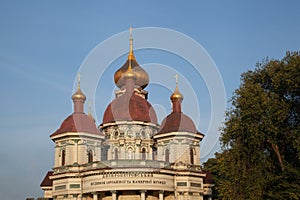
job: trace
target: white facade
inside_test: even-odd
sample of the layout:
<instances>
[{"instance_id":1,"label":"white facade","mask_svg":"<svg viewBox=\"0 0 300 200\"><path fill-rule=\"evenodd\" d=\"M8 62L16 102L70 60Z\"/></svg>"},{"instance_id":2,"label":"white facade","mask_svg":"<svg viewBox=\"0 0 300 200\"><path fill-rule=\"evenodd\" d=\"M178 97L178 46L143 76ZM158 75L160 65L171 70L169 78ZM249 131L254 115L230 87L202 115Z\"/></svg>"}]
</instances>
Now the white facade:
<instances>
[{"instance_id":1,"label":"white facade","mask_svg":"<svg viewBox=\"0 0 300 200\"><path fill-rule=\"evenodd\" d=\"M203 180L205 176L200 167L200 142L204 135L198 132L190 118L182 114L181 109L182 96L177 87L171 98L173 105L173 121L167 118L163 128L155 122L156 116L149 120L146 114L153 115L148 109L153 109L147 101L147 91L143 90L147 84L148 78L144 71L131 66L131 62L137 64L132 51L130 52L125 67L125 71L121 77L119 69L116 73L122 82L118 82L121 88L116 93L116 100L120 100L128 94L127 105L117 103L122 109L118 107L113 112L105 114L107 119L119 115L124 118L124 112L128 112L134 119L108 121L96 127L90 116L84 114L83 107L86 97L81 91L79 84L77 92L72 97L74 104L74 113L66 119L58 130L51 137L55 144L55 149L53 174L47 176L41 185L45 193L44 198L82 200L160 200L198 200L207 199L211 192L207 184L205 189ZM175 116L184 117L183 129L178 124L178 131L173 131L172 123L177 120ZM141 120L135 118L140 116Z\"/></svg>"}]
</instances>

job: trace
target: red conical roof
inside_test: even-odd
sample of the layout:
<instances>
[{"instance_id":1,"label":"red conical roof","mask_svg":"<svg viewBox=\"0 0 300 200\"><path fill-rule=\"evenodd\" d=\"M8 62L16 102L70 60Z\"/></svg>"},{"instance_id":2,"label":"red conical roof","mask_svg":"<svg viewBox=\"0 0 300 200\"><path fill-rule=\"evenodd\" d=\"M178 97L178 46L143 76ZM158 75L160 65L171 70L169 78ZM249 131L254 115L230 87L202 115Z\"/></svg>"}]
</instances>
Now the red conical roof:
<instances>
[{"instance_id":1,"label":"red conical roof","mask_svg":"<svg viewBox=\"0 0 300 200\"><path fill-rule=\"evenodd\" d=\"M195 125L191 119L186 115L181 112L173 112L170 114L163 120L159 130L157 134L173 132L182 132L199 133L196 128Z\"/></svg>"},{"instance_id":2,"label":"red conical roof","mask_svg":"<svg viewBox=\"0 0 300 200\"><path fill-rule=\"evenodd\" d=\"M106 109L103 116L103 124L118 121L136 121L151 122L155 124L157 124L157 117L155 111L149 102L145 99L135 94L128 93L124 93L122 96L118 97L111 102Z\"/></svg>"},{"instance_id":3,"label":"red conical roof","mask_svg":"<svg viewBox=\"0 0 300 200\"><path fill-rule=\"evenodd\" d=\"M60 134L70 132L82 132L96 134L102 134L98 129L95 124L93 120L87 115L83 113L73 113L73 114L69 116L64 120L59 129L54 132L50 137Z\"/></svg>"}]
</instances>

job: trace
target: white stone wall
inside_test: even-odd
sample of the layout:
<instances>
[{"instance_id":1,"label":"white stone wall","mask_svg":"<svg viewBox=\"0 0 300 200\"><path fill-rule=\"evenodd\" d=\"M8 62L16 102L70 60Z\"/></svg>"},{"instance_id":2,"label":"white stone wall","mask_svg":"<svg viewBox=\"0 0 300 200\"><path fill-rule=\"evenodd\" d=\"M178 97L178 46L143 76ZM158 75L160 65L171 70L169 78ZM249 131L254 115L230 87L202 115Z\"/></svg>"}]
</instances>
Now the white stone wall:
<instances>
[{"instance_id":1,"label":"white stone wall","mask_svg":"<svg viewBox=\"0 0 300 200\"><path fill-rule=\"evenodd\" d=\"M114 123L108 126L101 128L105 134L107 138L105 142L109 146L108 153L108 160L115 160L115 149L119 150L118 151L118 159L142 159L142 149L145 149L145 158L151 160L152 158L152 148L154 141L151 136L156 133L158 127L152 124L150 126L149 123L139 122L125 122L123 123Z\"/></svg>"},{"instance_id":2,"label":"white stone wall","mask_svg":"<svg viewBox=\"0 0 300 200\"><path fill-rule=\"evenodd\" d=\"M170 153L169 156L169 162L172 163L177 163L181 162L187 164L192 164L191 161L191 156L190 149L193 149L193 155L194 165L200 165L200 141L198 138L194 137L185 137L183 132L177 136L177 133L173 132L175 133L166 133L164 137L156 137L158 149L157 155L157 159L161 161L165 161L166 157L165 153L168 148ZM190 133L185 133L188 134L192 134Z\"/></svg>"},{"instance_id":3,"label":"white stone wall","mask_svg":"<svg viewBox=\"0 0 300 200\"><path fill-rule=\"evenodd\" d=\"M91 150L93 153L93 161L100 161L101 155L101 146L104 138L102 139L98 137L93 138L91 137L85 137L88 136L83 133L79 136L75 137L63 137L55 139L55 143L56 145L55 150L54 167L61 167L62 165L62 150L65 150L65 165L72 165L77 162L79 164L84 164L88 162L88 150Z\"/></svg>"}]
</instances>

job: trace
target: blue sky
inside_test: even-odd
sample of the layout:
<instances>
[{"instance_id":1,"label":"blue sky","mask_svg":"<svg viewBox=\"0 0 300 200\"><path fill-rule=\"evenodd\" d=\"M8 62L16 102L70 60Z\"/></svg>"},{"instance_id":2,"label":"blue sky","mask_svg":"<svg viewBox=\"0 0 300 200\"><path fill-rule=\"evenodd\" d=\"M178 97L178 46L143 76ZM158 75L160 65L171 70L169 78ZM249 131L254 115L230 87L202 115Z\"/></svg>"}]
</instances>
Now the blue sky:
<instances>
[{"instance_id":1,"label":"blue sky","mask_svg":"<svg viewBox=\"0 0 300 200\"><path fill-rule=\"evenodd\" d=\"M138 28L147 27L157 27L166 28L178 31L192 38L204 48L212 58L219 70L226 90L227 100L231 98L233 91L240 85L240 74L248 70L254 69L256 63L266 57L278 59L282 58L287 50L292 51L299 51L300 39L299 1L294 0L286 1L237 1L146 1L39 1L0 1L0 78L1 105L0 124L2 141L0 155L0 189L1 199L6 200L24 199L30 196L42 196L39 185L45 174L53 166L54 146L49 136L72 111L71 96L75 78L80 66L88 54L101 42L114 35L128 30L130 26ZM186 64L165 53L150 52L148 57L147 51L135 54L140 63L159 62L171 66ZM99 88L105 88L110 91L113 86L112 73L119 68L124 61L124 56L114 62L107 72L107 77ZM95 112L100 119L97 124L101 123L101 115L106 105L95 102L96 108ZM200 116L199 130L205 132L208 114ZM154 95L148 99L153 102L157 101L154 90L164 90L153 86L148 89ZM160 96L169 104L169 93ZM203 94L204 114L207 95ZM101 91L97 91L96 95L98 99L102 98ZM194 115L187 106L186 112L190 115ZM188 71L184 78L189 78L188 74L193 72ZM170 111L167 106L164 112ZM200 79L198 84L204 84ZM205 84L203 90L205 94Z\"/></svg>"}]
</instances>

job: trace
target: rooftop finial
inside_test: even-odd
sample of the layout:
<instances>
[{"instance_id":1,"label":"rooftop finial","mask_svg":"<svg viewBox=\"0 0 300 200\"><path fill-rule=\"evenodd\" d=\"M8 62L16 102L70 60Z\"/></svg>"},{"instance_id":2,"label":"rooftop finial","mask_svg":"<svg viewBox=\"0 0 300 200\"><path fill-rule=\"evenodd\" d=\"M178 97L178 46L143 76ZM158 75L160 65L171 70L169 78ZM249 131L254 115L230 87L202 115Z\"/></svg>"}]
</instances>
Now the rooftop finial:
<instances>
[{"instance_id":1,"label":"rooftop finial","mask_svg":"<svg viewBox=\"0 0 300 200\"><path fill-rule=\"evenodd\" d=\"M80 73L78 73L77 80L77 87L79 91L80 89Z\"/></svg>"},{"instance_id":2,"label":"rooftop finial","mask_svg":"<svg viewBox=\"0 0 300 200\"><path fill-rule=\"evenodd\" d=\"M133 48L133 39L132 34L133 28L131 27L129 28L130 38L130 47L128 57L129 60L133 60L134 59Z\"/></svg>"},{"instance_id":3,"label":"rooftop finial","mask_svg":"<svg viewBox=\"0 0 300 200\"><path fill-rule=\"evenodd\" d=\"M80 83L80 74L78 74L77 79L77 91L72 95L72 99L74 103L74 112L83 112L83 105L86 99L86 97L82 91L81 92Z\"/></svg>"},{"instance_id":4,"label":"rooftop finial","mask_svg":"<svg viewBox=\"0 0 300 200\"><path fill-rule=\"evenodd\" d=\"M176 86L176 90L178 90L178 74L175 75Z\"/></svg>"},{"instance_id":5,"label":"rooftop finial","mask_svg":"<svg viewBox=\"0 0 300 200\"><path fill-rule=\"evenodd\" d=\"M131 27L129 28L130 34L130 53L134 52L133 51L133 39L132 34L133 28Z\"/></svg>"},{"instance_id":6,"label":"rooftop finial","mask_svg":"<svg viewBox=\"0 0 300 200\"><path fill-rule=\"evenodd\" d=\"M181 99L182 100L183 99L183 95L179 92L178 85L178 74L176 74L175 77L176 85L175 90L171 96L171 99Z\"/></svg>"},{"instance_id":7,"label":"rooftop finial","mask_svg":"<svg viewBox=\"0 0 300 200\"><path fill-rule=\"evenodd\" d=\"M92 115L91 110L91 102L89 99L88 104L88 115L95 123L95 119Z\"/></svg>"}]
</instances>

